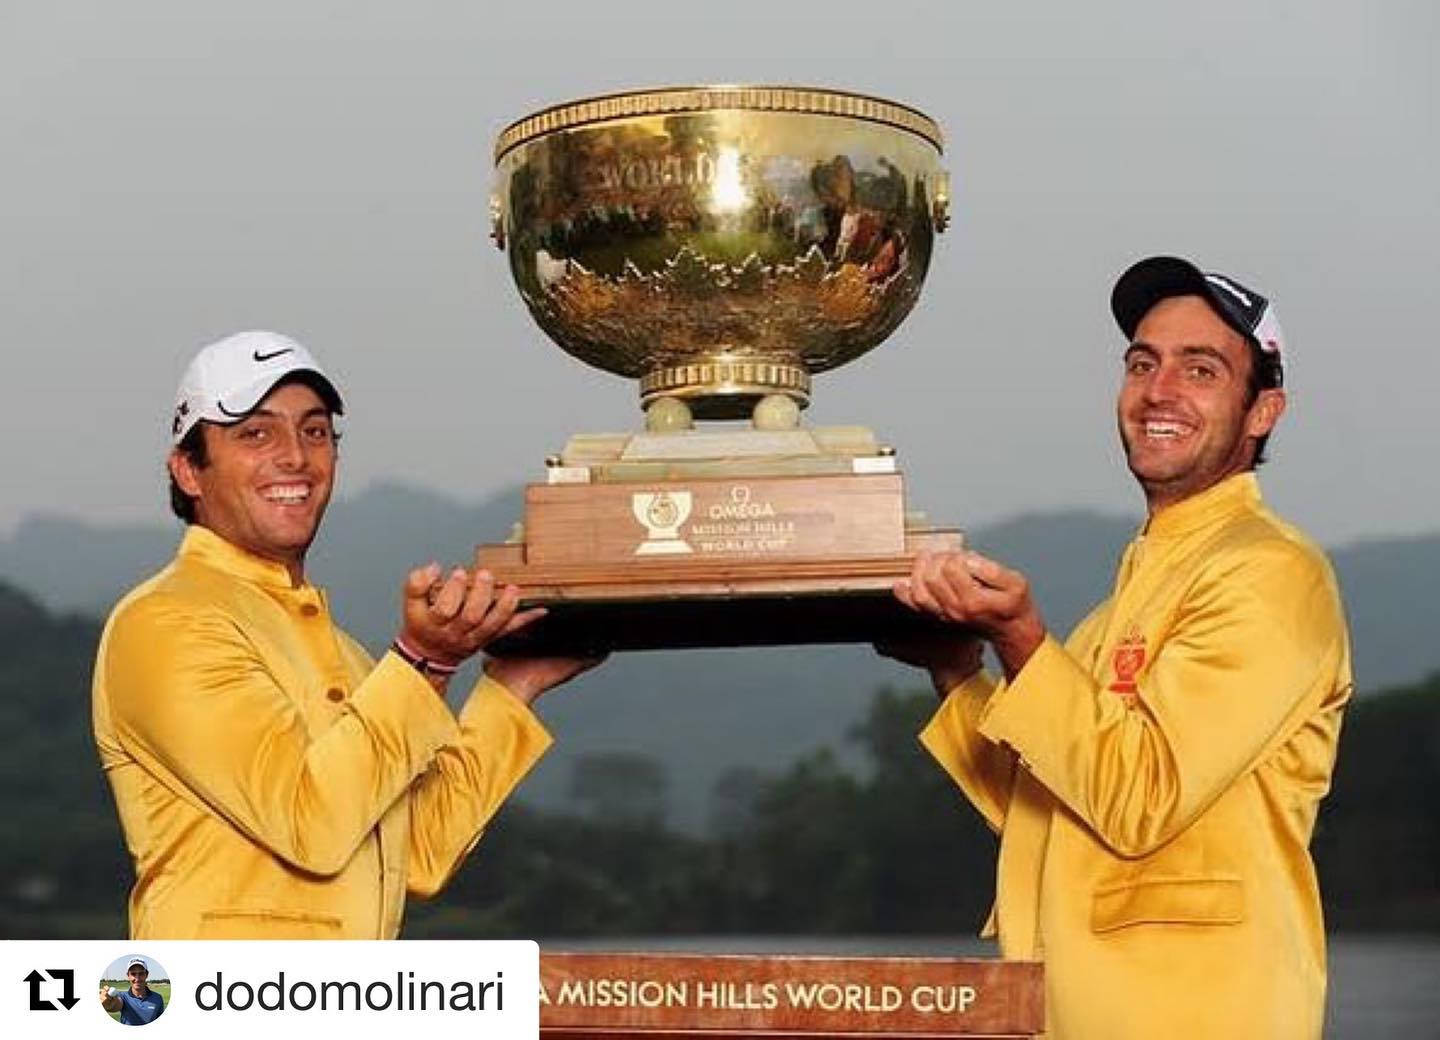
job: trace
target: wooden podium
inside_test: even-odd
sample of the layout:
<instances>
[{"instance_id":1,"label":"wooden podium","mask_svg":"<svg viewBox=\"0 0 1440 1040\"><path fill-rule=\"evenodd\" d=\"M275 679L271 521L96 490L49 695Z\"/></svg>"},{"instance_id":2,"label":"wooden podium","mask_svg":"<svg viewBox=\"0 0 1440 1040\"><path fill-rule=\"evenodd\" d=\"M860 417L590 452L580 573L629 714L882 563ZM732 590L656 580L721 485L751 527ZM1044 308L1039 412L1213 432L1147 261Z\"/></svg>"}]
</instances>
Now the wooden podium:
<instances>
[{"instance_id":1,"label":"wooden podium","mask_svg":"<svg viewBox=\"0 0 1440 1040\"><path fill-rule=\"evenodd\" d=\"M1027 1038L1044 1031L1042 966L1037 963L978 959L605 953L541 953L540 1035L547 1040L594 1038L665 1040L741 1038L892 1037L927 1038Z\"/></svg>"}]
</instances>

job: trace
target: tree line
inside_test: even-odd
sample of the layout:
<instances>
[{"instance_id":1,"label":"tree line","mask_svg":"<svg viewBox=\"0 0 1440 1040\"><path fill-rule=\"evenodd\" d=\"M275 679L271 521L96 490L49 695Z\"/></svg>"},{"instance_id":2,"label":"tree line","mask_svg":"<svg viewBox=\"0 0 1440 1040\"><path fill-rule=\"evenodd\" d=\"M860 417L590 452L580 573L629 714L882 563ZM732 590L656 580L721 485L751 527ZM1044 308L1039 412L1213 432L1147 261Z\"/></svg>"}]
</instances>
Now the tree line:
<instances>
[{"instance_id":1,"label":"tree line","mask_svg":"<svg viewBox=\"0 0 1440 1040\"><path fill-rule=\"evenodd\" d=\"M975 934L993 896L995 837L914 739L936 706L933 693L878 690L849 735L862 754L860 767L847 766L835 749L819 748L781 771L732 770L714 785L704 834L683 833L665 823L667 778L661 764L637 754L597 755L576 761L567 810L539 810L516 800L504 809L440 899L411 907L406 936L518 937L693 934ZM0 826L0 933L7 937L105 937L125 934L124 907L132 877L109 790L98 766L90 735L89 680L99 626L90 618L51 615L26 595L0 584L0 719L10 736L0 763L0 782L12 798ZM1322 809L1313 846L1331 927L1440 931L1440 678L1439 673L1423 682L1357 698L1346 715L1333 790Z\"/></svg>"}]
</instances>

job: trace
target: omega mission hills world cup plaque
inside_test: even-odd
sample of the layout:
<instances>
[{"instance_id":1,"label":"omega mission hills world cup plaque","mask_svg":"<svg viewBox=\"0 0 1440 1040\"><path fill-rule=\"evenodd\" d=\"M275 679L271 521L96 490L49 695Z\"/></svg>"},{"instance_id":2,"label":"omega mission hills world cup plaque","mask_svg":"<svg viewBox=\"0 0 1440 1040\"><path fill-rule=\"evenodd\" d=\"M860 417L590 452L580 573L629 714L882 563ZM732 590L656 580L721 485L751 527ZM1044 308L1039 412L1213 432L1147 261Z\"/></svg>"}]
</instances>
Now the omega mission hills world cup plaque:
<instances>
[{"instance_id":1,"label":"omega mission hills world cup plaque","mask_svg":"<svg viewBox=\"0 0 1440 1040\"><path fill-rule=\"evenodd\" d=\"M543 331L565 351L594 367L638 381L645 429L634 433L576 434L546 462L546 481L527 487L524 518L509 543L482 546L481 562L550 614L496 649L512 653L875 641L922 629L931 624L897 604L889 590L921 549L956 548L961 536L909 511L895 453L862 426L802 426L813 376L856 358L887 338L915 305L950 203L939 127L916 109L876 98L830 90L783 87L696 87L622 93L550 107L508 126L496 140L492 232L524 302Z\"/></svg>"}]
</instances>

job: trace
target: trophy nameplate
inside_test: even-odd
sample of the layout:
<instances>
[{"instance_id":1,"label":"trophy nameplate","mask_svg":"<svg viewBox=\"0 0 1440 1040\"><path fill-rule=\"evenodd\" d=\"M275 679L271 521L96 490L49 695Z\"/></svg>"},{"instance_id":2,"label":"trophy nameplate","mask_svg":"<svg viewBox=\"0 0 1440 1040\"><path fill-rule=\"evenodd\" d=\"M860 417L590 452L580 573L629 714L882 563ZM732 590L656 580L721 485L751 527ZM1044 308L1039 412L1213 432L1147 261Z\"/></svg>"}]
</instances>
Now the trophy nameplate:
<instances>
[{"instance_id":1,"label":"trophy nameplate","mask_svg":"<svg viewBox=\"0 0 1440 1040\"><path fill-rule=\"evenodd\" d=\"M540 953L540 1040L593 1040L599 1036L640 1040L772 1040L779 1038L911 1038L915 1040L1039 1037L1045 1030L1043 966L1037 962L961 958L703 954L646 952L554 953L547 948Z\"/></svg>"},{"instance_id":2,"label":"trophy nameplate","mask_svg":"<svg viewBox=\"0 0 1440 1040\"><path fill-rule=\"evenodd\" d=\"M547 464L546 481L527 488L524 520L509 544L482 546L482 563L550 614L497 650L531 652L882 640L928 625L894 601L890 588L910 570L916 551L957 547L959 532L932 527L908 508L894 452L861 427L803 427L798 418L810 399L811 376L852 360L886 339L917 301L936 235L947 223L948 190L938 126L914 108L838 91L772 87L697 87L634 92L555 106L508 126L496 143L497 189L492 202L493 234L532 317L558 346L595 367L640 381L644 432L576 435Z\"/></svg>"},{"instance_id":3,"label":"trophy nameplate","mask_svg":"<svg viewBox=\"0 0 1440 1040\"><path fill-rule=\"evenodd\" d=\"M904 552L904 517L900 476L878 475L694 481L599 485L565 484L529 486L526 495L527 562L537 565L629 562L657 556L679 556L710 559L832 558L895 555Z\"/></svg>"}]
</instances>

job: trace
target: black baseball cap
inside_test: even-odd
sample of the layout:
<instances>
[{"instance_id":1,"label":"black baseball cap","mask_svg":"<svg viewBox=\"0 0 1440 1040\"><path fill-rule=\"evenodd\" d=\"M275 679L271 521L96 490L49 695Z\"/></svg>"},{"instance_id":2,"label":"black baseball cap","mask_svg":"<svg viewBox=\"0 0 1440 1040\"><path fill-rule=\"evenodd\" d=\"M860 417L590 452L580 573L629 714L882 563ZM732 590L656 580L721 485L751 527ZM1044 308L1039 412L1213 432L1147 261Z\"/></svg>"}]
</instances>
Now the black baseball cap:
<instances>
[{"instance_id":1,"label":"black baseball cap","mask_svg":"<svg viewBox=\"0 0 1440 1040\"><path fill-rule=\"evenodd\" d=\"M1282 370L1286 359L1283 335L1273 306L1266 297L1227 275L1203 271L1187 260L1168 256L1155 256L1137 262L1121 275L1112 290L1111 310L1126 339L1133 339L1137 327L1147 312L1161 300L1176 296L1196 295L1205 299L1222 319L1264 353L1272 356Z\"/></svg>"}]
</instances>

